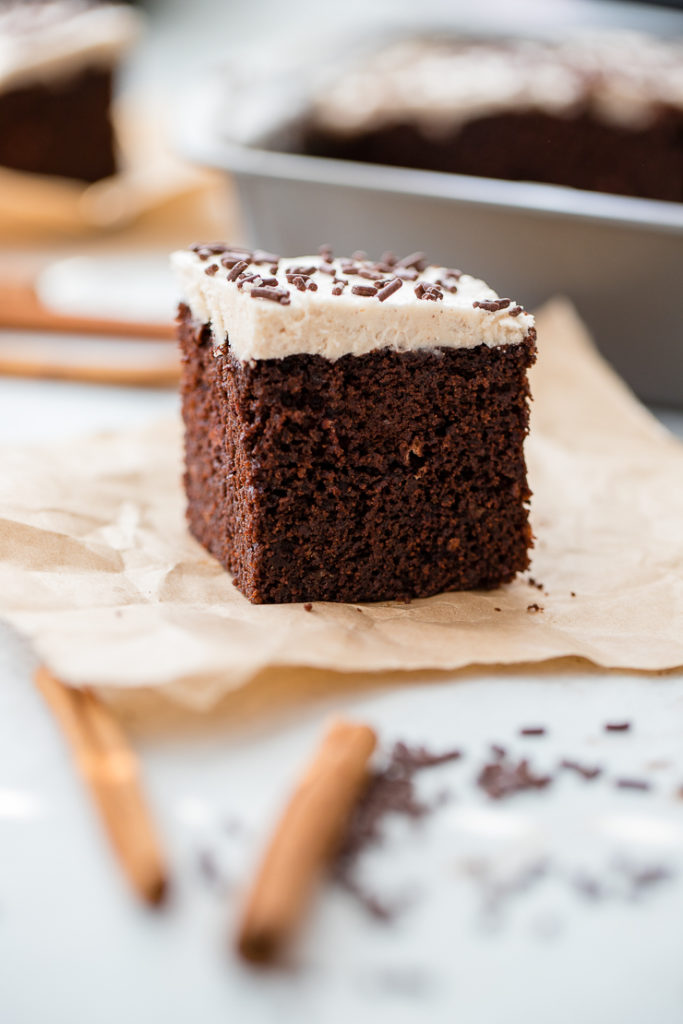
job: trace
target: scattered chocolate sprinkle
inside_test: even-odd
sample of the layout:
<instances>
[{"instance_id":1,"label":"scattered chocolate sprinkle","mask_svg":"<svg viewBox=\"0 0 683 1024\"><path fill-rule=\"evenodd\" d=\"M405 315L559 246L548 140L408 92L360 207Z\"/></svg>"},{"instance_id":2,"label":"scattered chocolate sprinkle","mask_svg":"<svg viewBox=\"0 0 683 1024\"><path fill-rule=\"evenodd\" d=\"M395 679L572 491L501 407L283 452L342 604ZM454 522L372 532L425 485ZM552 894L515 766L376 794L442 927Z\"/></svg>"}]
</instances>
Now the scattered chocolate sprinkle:
<instances>
[{"instance_id":1,"label":"scattered chocolate sprinkle","mask_svg":"<svg viewBox=\"0 0 683 1024\"><path fill-rule=\"evenodd\" d=\"M377 293L378 301L383 302L384 301L402 287L402 281L396 277L388 283L383 286Z\"/></svg>"},{"instance_id":2,"label":"scattered chocolate sprinkle","mask_svg":"<svg viewBox=\"0 0 683 1024\"><path fill-rule=\"evenodd\" d=\"M413 269L419 271L423 271L427 265L426 255L422 252L415 252L397 261L394 265L398 268Z\"/></svg>"},{"instance_id":3,"label":"scattered chocolate sprinkle","mask_svg":"<svg viewBox=\"0 0 683 1024\"><path fill-rule=\"evenodd\" d=\"M314 266L294 266L287 269L287 275L298 275L307 277L315 273L318 267Z\"/></svg>"},{"instance_id":4,"label":"scattered chocolate sprinkle","mask_svg":"<svg viewBox=\"0 0 683 1024\"><path fill-rule=\"evenodd\" d=\"M615 781L615 785L617 788L643 791L647 791L651 789L651 783L646 780L627 778L620 778Z\"/></svg>"},{"instance_id":5,"label":"scattered chocolate sprinkle","mask_svg":"<svg viewBox=\"0 0 683 1024\"><path fill-rule=\"evenodd\" d=\"M394 253L390 251L386 251L381 255L380 263L384 264L392 268L396 263L396 257Z\"/></svg>"},{"instance_id":6,"label":"scattered chocolate sprinkle","mask_svg":"<svg viewBox=\"0 0 683 1024\"><path fill-rule=\"evenodd\" d=\"M392 756L392 762L407 773L413 773L424 768L431 767L457 760L462 757L462 752L458 749L452 749L439 754L433 754L423 746L412 748L400 741L395 744Z\"/></svg>"},{"instance_id":7,"label":"scattered chocolate sprinkle","mask_svg":"<svg viewBox=\"0 0 683 1024\"><path fill-rule=\"evenodd\" d=\"M377 290L374 286L354 285L352 288L352 294L353 294L365 297L369 297L377 295Z\"/></svg>"},{"instance_id":8,"label":"scattered chocolate sprinkle","mask_svg":"<svg viewBox=\"0 0 683 1024\"><path fill-rule=\"evenodd\" d=\"M227 276L227 281L235 281L239 276L243 272L248 268L249 264L245 260L240 260L232 266Z\"/></svg>"},{"instance_id":9,"label":"scattered chocolate sprinkle","mask_svg":"<svg viewBox=\"0 0 683 1024\"><path fill-rule=\"evenodd\" d=\"M336 272L333 266L328 264L323 263L317 268L319 272L332 276L334 276Z\"/></svg>"},{"instance_id":10,"label":"scattered chocolate sprinkle","mask_svg":"<svg viewBox=\"0 0 683 1024\"><path fill-rule=\"evenodd\" d=\"M290 292L284 289L275 289L263 287L256 287L251 289L250 293L252 298L264 298L285 305L290 304Z\"/></svg>"},{"instance_id":11,"label":"scattered chocolate sprinkle","mask_svg":"<svg viewBox=\"0 0 683 1024\"><path fill-rule=\"evenodd\" d=\"M533 613L542 612L544 609L539 604L534 602L527 606L527 612Z\"/></svg>"},{"instance_id":12,"label":"scattered chocolate sprinkle","mask_svg":"<svg viewBox=\"0 0 683 1024\"><path fill-rule=\"evenodd\" d=\"M332 294L335 295L341 295L343 292L343 288L338 286L335 286L332 290Z\"/></svg>"},{"instance_id":13,"label":"scattered chocolate sprinkle","mask_svg":"<svg viewBox=\"0 0 683 1024\"><path fill-rule=\"evenodd\" d=\"M445 279L439 278L434 282L445 290L452 294L456 294L458 290L457 284L453 282L449 282L448 278Z\"/></svg>"},{"instance_id":14,"label":"scattered chocolate sprinkle","mask_svg":"<svg viewBox=\"0 0 683 1024\"><path fill-rule=\"evenodd\" d=\"M250 283L254 286L260 286L264 284L264 281L258 273L252 273L248 274L242 273L237 282L237 287L241 290L246 283Z\"/></svg>"},{"instance_id":15,"label":"scattered chocolate sprinkle","mask_svg":"<svg viewBox=\"0 0 683 1024\"><path fill-rule=\"evenodd\" d=\"M490 747L491 752L494 757L499 760L505 758L507 752L505 748L498 744L491 744Z\"/></svg>"},{"instance_id":16,"label":"scattered chocolate sprinkle","mask_svg":"<svg viewBox=\"0 0 683 1024\"><path fill-rule=\"evenodd\" d=\"M207 266L204 271L207 276L214 276L218 272L219 268L219 264L212 264Z\"/></svg>"},{"instance_id":17,"label":"scattered chocolate sprinkle","mask_svg":"<svg viewBox=\"0 0 683 1024\"><path fill-rule=\"evenodd\" d=\"M257 250L252 254L251 261L252 262L257 265L266 263L271 264L278 264L280 259L279 255L266 252L262 250Z\"/></svg>"},{"instance_id":18,"label":"scattered chocolate sprinkle","mask_svg":"<svg viewBox=\"0 0 683 1024\"><path fill-rule=\"evenodd\" d=\"M394 269L395 275L406 281L416 281L419 276L418 271L413 268L402 268L396 265Z\"/></svg>"},{"instance_id":19,"label":"scattered chocolate sprinkle","mask_svg":"<svg viewBox=\"0 0 683 1024\"><path fill-rule=\"evenodd\" d=\"M328 244L323 244L318 248L318 253L323 260L327 263L331 263L334 259L332 247Z\"/></svg>"},{"instance_id":20,"label":"scattered chocolate sprinkle","mask_svg":"<svg viewBox=\"0 0 683 1024\"><path fill-rule=\"evenodd\" d=\"M375 896L364 891L354 877L354 867L366 849L382 843L384 837L383 826L385 818L391 814L399 814L418 820L437 808L443 801L431 806L417 799L413 779L415 772L461 758L460 750L450 750L435 754L422 747L411 748L402 742L396 742L385 769L374 772L361 799L357 804L334 866L334 876L343 887L358 899L373 916L385 918L393 915Z\"/></svg>"},{"instance_id":21,"label":"scattered chocolate sprinkle","mask_svg":"<svg viewBox=\"0 0 683 1024\"><path fill-rule=\"evenodd\" d=\"M287 282L293 285L298 291L302 292L306 292L306 282L304 277L300 275L287 274L286 277Z\"/></svg>"},{"instance_id":22,"label":"scattered chocolate sprinkle","mask_svg":"<svg viewBox=\"0 0 683 1024\"><path fill-rule=\"evenodd\" d=\"M527 727L520 728L519 732L521 736L533 737L538 736L543 736L547 733L545 727L539 726L531 726Z\"/></svg>"},{"instance_id":23,"label":"scattered chocolate sprinkle","mask_svg":"<svg viewBox=\"0 0 683 1024\"><path fill-rule=\"evenodd\" d=\"M308 612L312 612L313 608L313 607L312 603L308 602L307 602L303 605L304 611Z\"/></svg>"},{"instance_id":24,"label":"scattered chocolate sprinkle","mask_svg":"<svg viewBox=\"0 0 683 1024\"><path fill-rule=\"evenodd\" d=\"M560 768L574 771L587 781L594 780L602 774L602 769L597 766L585 766L574 760L564 759L560 763Z\"/></svg>"},{"instance_id":25,"label":"scattered chocolate sprinkle","mask_svg":"<svg viewBox=\"0 0 683 1024\"><path fill-rule=\"evenodd\" d=\"M524 312L523 307L517 305L508 311L511 317L516 317L520 315L520 314Z\"/></svg>"},{"instance_id":26,"label":"scattered chocolate sprinkle","mask_svg":"<svg viewBox=\"0 0 683 1024\"><path fill-rule=\"evenodd\" d=\"M437 285L421 282L414 290L417 297L419 299L435 301L443 299L443 293Z\"/></svg>"},{"instance_id":27,"label":"scattered chocolate sprinkle","mask_svg":"<svg viewBox=\"0 0 683 1024\"><path fill-rule=\"evenodd\" d=\"M371 270L359 270L356 276L360 277L364 279L375 281L381 281L383 277L382 273L373 269Z\"/></svg>"},{"instance_id":28,"label":"scattered chocolate sprinkle","mask_svg":"<svg viewBox=\"0 0 683 1024\"><path fill-rule=\"evenodd\" d=\"M365 251L361 250L357 250L350 255L353 261L360 262L364 262L368 260L368 255Z\"/></svg>"},{"instance_id":29,"label":"scattered chocolate sprinkle","mask_svg":"<svg viewBox=\"0 0 683 1024\"><path fill-rule=\"evenodd\" d=\"M511 300L508 298L501 298L496 300L486 300L480 301L476 300L472 303L474 308L480 308L490 312L496 312L507 308L511 304Z\"/></svg>"},{"instance_id":30,"label":"scattered chocolate sprinkle","mask_svg":"<svg viewBox=\"0 0 683 1024\"><path fill-rule=\"evenodd\" d=\"M604 725L604 730L608 732L624 732L629 731L631 727L631 723L627 721L621 722L609 722Z\"/></svg>"},{"instance_id":31,"label":"scattered chocolate sprinkle","mask_svg":"<svg viewBox=\"0 0 683 1024\"><path fill-rule=\"evenodd\" d=\"M230 254L222 257L220 262L225 269L231 269L238 263L244 262L243 258L243 254Z\"/></svg>"},{"instance_id":32,"label":"scattered chocolate sprinkle","mask_svg":"<svg viewBox=\"0 0 683 1024\"><path fill-rule=\"evenodd\" d=\"M269 273L273 274L273 275L277 274L278 270L278 264L276 263L269 267Z\"/></svg>"},{"instance_id":33,"label":"scattered chocolate sprinkle","mask_svg":"<svg viewBox=\"0 0 683 1024\"><path fill-rule=\"evenodd\" d=\"M503 759L484 765L477 779L478 785L485 790L491 799L501 799L531 789L539 789L547 787L552 781L551 776L535 774L531 769L527 759L523 759L516 763Z\"/></svg>"}]
</instances>

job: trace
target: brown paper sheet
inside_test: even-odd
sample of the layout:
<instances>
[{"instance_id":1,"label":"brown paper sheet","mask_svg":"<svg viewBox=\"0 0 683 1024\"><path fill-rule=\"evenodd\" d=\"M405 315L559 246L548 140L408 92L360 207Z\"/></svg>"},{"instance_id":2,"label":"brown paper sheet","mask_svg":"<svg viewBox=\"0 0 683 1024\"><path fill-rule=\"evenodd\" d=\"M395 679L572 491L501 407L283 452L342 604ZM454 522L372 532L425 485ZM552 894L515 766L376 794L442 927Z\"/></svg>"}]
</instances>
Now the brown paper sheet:
<instances>
[{"instance_id":1,"label":"brown paper sheet","mask_svg":"<svg viewBox=\"0 0 683 1024\"><path fill-rule=\"evenodd\" d=\"M450 669L476 664L512 664L575 655L605 667L657 670L683 666L683 446L658 425L600 358L569 305L558 301L545 308L538 317L540 356L531 381L535 398L527 454L533 492L532 521L537 540L530 575L543 584L542 592L523 578L495 591L446 594L406 605L388 602L371 605L315 604L311 614L298 605L251 606L233 587L229 576L188 536L184 524L179 423L168 421L146 430L92 438L64 446L0 451L0 613L28 635L53 672L68 683L116 687L163 687L167 696L193 707L208 707L270 666L303 666L347 672Z\"/></svg>"}]
</instances>

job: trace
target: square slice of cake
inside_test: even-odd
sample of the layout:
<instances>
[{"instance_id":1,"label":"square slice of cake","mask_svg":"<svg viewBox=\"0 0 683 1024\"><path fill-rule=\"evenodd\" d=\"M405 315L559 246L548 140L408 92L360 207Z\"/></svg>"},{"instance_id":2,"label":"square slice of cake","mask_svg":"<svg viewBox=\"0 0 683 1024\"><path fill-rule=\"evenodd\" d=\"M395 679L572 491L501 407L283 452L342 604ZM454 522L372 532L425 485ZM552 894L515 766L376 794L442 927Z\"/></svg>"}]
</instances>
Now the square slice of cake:
<instances>
[{"instance_id":1,"label":"square slice of cake","mask_svg":"<svg viewBox=\"0 0 683 1024\"><path fill-rule=\"evenodd\" d=\"M90 2L81 0L0 0L0 165L16 170L93 182L114 174L117 168L115 136L110 113L113 77L120 58L138 37L142 18L123 4Z\"/></svg>"},{"instance_id":2,"label":"square slice of cake","mask_svg":"<svg viewBox=\"0 0 683 1024\"><path fill-rule=\"evenodd\" d=\"M528 370L536 354L534 318L509 299L499 297L485 283L459 271L430 265L420 252L398 260L388 253L375 263L362 253L337 259L324 246L318 255L283 259L269 253L207 243L174 254L173 260L183 295L178 322L183 358L183 398L188 516L191 532L234 576L234 583L251 602L366 601L429 596L443 591L495 587L527 568L531 535L528 519L529 493L523 447L528 427Z\"/></svg>"}]
</instances>

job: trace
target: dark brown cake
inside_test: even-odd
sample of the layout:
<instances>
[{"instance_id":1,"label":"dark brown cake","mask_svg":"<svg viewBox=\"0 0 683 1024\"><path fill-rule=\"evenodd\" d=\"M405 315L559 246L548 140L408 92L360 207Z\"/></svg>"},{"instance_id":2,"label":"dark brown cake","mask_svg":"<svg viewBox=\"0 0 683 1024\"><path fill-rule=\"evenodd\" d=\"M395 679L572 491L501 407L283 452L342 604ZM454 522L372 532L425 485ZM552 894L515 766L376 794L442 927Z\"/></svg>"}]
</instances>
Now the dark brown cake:
<instances>
[{"instance_id":1,"label":"dark brown cake","mask_svg":"<svg viewBox=\"0 0 683 1024\"><path fill-rule=\"evenodd\" d=\"M90 68L58 85L34 85L0 94L0 165L32 173L54 175L94 182L115 173L116 165L114 133L110 117L111 88L112 72Z\"/></svg>"},{"instance_id":2,"label":"dark brown cake","mask_svg":"<svg viewBox=\"0 0 683 1024\"><path fill-rule=\"evenodd\" d=\"M239 359L223 336L216 336L203 311L180 306L179 333L183 356L183 412L186 428L186 484L189 522L193 534L234 576L235 585L253 602L360 601L422 597L450 590L497 586L526 568L531 540L523 444L528 424L527 369L535 359L535 332L531 322L517 329L517 343L464 347L428 346L399 351L386 346L332 359L317 353L301 352L278 358ZM232 255L215 271L216 246L202 264L202 247L194 252L195 268L215 290L240 287L239 273L231 283L225 277L241 267ZM485 290L477 317L484 324L519 308ZM354 286L372 290L367 277L344 275L337 264L333 275L317 271L303 277L307 282L332 285L346 276L366 283ZM271 284L251 286L287 295L282 283L296 274L270 275L273 265L261 272ZM420 279L403 282L414 303L436 308L444 299L419 299ZM295 283L286 298L332 304L310 289L302 293ZM295 303L272 303L262 294L255 299L288 315ZM242 251L242 280L256 269ZM192 292L190 265L185 261L185 293ZM322 260L305 258L297 262L309 271ZM236 302L250 303L247 281ZM381 303L375 295L366 295L365 302ZM380 309L391 324L392 309Z\"/></svg>"},{"instance_id":3,"label":"dark brown cake","mask_svg":"<svg viewBox=\"0 0 683 1024\"><path fill-rule=\"evenodd\" d=\"M393 48L346 76L319 97L303 127L302 148L308 154L349 160L513 180L527 180L654 199L683 201L683 49L638 37L608 37L558 45L524 42L416 43Z\"/></svg>"},{"instance_id":4,"label":"dark brown cake","mask_svg":"<svg viewBox=\"0 0 683 1024\"><path fill-rule=\"evenodd\" d=\"M0 47L4 43L12 57L0 70L0 165L29 173L58 176L93 182L113 174L117 170L115 137L111 119L112 84L114 65L120 53L134 38L137 22L135 13L120 5L95 5L77 0L27 0L23 3L4 3L0 0Z\"/></svg>"}]
</instances>

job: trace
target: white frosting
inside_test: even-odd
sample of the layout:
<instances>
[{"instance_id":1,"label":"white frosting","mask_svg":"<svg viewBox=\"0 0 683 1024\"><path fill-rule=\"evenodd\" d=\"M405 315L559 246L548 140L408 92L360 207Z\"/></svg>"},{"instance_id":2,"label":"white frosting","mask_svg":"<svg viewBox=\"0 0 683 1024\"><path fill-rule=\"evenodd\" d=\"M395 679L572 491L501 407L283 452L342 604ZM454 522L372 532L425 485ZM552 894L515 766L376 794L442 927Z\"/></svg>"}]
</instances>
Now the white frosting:
<instances>
[{"instance_id":1,"label":"white frosting","mask_svg":"<svg viewBox=\"0 0 683 1024\"><path fill-rule=\"evenodd\" d=\"M5 90L37 81L46 81L64 77L86 66L106 67L113 64L119 55L137 39L141 25L140 15L122 4L107 4L92 6L79 0L45 0L39 3L12 4L7 8L0 8L0 89Z\"/></svg>"},{"instance_id":2,"label":"white frosting","mask_svg":"<svg viewBox=\"0 0 683 1024\"><path fill-rule=\"evenodd\" d=\"M329 132L344 136L395 123L418 123L427 134L439 136L468 120L509 111L532 110L568 116L585 107L604 120L637 127L652 120L663 105L683 108L683 46L631 33L585 36L561 43L528 40L439 42L413 40L392 45L341 77L318 95L312 109L313 122Z\"/></svg>"},{"instance_id":3,"label":"white frosting","mask_svg":"<svg viewBox=\"0 0 683 1024\"><path fill-rule=\"evenodd\" d=\"M495 301L499 296L482 281L467 275L448 282L458 288L454 293L443 288L443 297L437 301L418 299L415 290L418 285L444 279L449 270L432 266L426 268L416 281L407 281L384 301L352 293L353 286L372 286L371 280L341 272L342 259L329 264L340 278L347 277L349 282L339 295L333 294L334 280L330 274L317 270L309 278L318 288L301 292L285 278L289 267L321 265L320 256L280 259L276 276L269 273L269 265L250 266L245 273L258 272L264 277L278 276L278 288L289 291L289 304L284 305L266 298L252 298L250 281L238 288L238 281L227 281L228 270L220 264L220 254L203 260L193 250L176 251L171 258L183 296L197 321L210 324L218 346L225 345L228 336L231 353L241 361L272 359L297 354L317 354L333 361L346 354L361 355L382 347L402 351L435 347L470 348L484 344L489 347L521 343L535 322L529 313L509 314L516 308L513 302L505 309L493 312L473 306L474 301ZM207 276L206 270L218 264L219 270ZM360 269L370 269L372 262L359 263Z\"/></svg>"}]
</instances>

